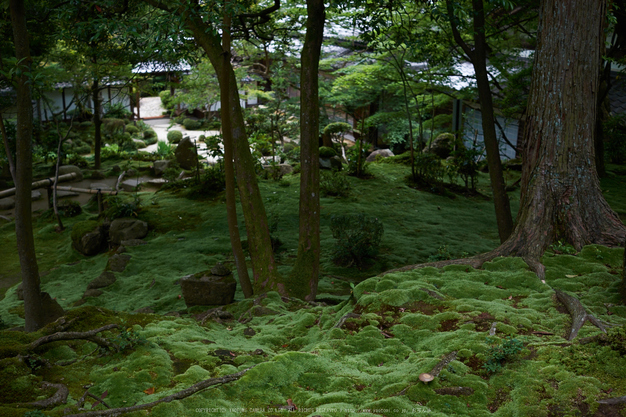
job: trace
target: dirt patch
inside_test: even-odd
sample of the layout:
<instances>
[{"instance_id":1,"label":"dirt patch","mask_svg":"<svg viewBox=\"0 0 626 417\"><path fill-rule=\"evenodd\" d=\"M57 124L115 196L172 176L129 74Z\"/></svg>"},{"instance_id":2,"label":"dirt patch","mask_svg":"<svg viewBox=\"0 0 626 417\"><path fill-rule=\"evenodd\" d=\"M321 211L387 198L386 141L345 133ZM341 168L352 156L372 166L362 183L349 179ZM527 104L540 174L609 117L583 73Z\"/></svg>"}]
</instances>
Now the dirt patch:
<instances>
[{"instance_id":1,"label":"dirt patch","mask_svg":"<svg viewBox=\"0 0 626 417\"><path fill-rule=\"evenodd\" d=\"M488 331L491 327L491 326L495 319L492 315L487 312L484 312L472 318L472 322L474 322L476 326L476 331L479 332Z\"/></svg>"},{"instance_id":2,"label":"dirt patch","mask_svg":"<svg viewBox=\"0 0 626 417\"><path fill-rule=\"evenodd\" d=\"M510 400L510 391L502 388L496 390L494 397L488 397L488 401L487 407L490 412L494 413L504 404Z\"/></svg>"},{"instance_id":3,"label":"dirt patch","mask_svg":"<svg viewBox=\"0 0 626 417\"><path fill-rule=\"evenodd\" d=\"M452 319L450 320L445 320L441 322L440 323L439 331L444 332L452 331L458 329L458 324L459 320L457 319Z\"/></svg>"}]
</instances>

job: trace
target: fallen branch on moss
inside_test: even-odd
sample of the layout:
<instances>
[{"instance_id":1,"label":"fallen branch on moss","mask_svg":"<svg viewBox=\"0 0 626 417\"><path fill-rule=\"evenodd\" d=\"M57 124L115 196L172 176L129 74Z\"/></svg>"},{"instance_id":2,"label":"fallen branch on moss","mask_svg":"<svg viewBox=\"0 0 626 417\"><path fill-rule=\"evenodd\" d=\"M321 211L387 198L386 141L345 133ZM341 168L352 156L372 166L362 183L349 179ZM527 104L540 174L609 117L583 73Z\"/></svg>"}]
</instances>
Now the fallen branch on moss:
<instances>
[{"instance_id":1,"label":"fallen branch on moss","mask_svg":"<svg viewBox=\"0 0 626 417\"><path fill-rule=\"evenodd\" d=\"M33 408L46 408L66 403L69 392L68 388L62 384L55 384L43 381L42 388L55 388L58 390L52 396L46 399L28 403L23 403L19 404L20 407Z\"/></svg>"},{"instance_id":2,"label":"fallen branch on moss","mask_svg":"<svg viewBox=\"0 0 626 417\"><path fill-rule=\"evenodd\" d=\"M345 315L339 320L335 326L332 327L337 328L341 328L345 323L348 319L353 318L360 318L361 316L362 315L350 312Z\"/></svg>"},{"instance_id":3,"label":"fallen branch on moss","mask_svg":"<svg viewBox=\"0 0 626 417\"><path fill-rule=\"evenodd\" d=\"M428 373L434 377L437 377L442 370L451 362L455 360L457 356L458 351L453 351L446 356Z\"/></svg>"},{"instance_id":4,"label":"fallen branch on moss","mask_svg":"<svg viewBox=\"0 0 626 417\"><path fill-rule=\"evenodd\" d=\"M190 396L198 392L215 385L219 385L235 381L242 377L245 373L257 365L253 365L253 366L242 371L232 374L217 378L211 378L201 381L190 387L173 394L150 403L142 404L126 407L104 410L92 411L76 414L72 414L65 417L111 416L117 415L145 409L151 408L161 403L170 402L174 400L179 400Z\"/></svg>"},{"instance_id":5,"label":"fallen branch on moss","mask_svg":"<svg viewBox=\"0 0 626 417\"><path fill-rule=\"evenodd\" d=\"M45 344L57 341L66 340L73 340L84 339L92 341L100 346L107 347L114 350L118 350L116 345L101 337L97 336L97 333L119 327L117 324L110 324L99 328L85 332L59 332L46 336L44 336L32 342L28 347L29 350L33 350L42 345Z\"/></svg>"},{"instance_id":6,"label":"fallen branch on moss","mask_svg":"<svg viewBox=\"0 0 626 417\"><path fill-rule=\"evenodd\" d=\"M570 333L567 340L573 340L577 335L579 331L586 321L589 321L605 333L606 333L606 329L603 323L593 315L587 313L585 309L578 299L557 289L555 292L557 297L566 307L572 318L572 325Z\"/></svg>"},{"instance_id":7,"label":"fallen branch on moss","mask_svg":"<svg viewBox=\"0 0 626 417\"><path fill-rule=\"evenodd\" d=\"M456 387L446 387L435 389L435 392L440 395L444 395L463 396L468 396L474 394L474 389L470 387L463 387L460 386Z\"/></svg>"}]
</instances>

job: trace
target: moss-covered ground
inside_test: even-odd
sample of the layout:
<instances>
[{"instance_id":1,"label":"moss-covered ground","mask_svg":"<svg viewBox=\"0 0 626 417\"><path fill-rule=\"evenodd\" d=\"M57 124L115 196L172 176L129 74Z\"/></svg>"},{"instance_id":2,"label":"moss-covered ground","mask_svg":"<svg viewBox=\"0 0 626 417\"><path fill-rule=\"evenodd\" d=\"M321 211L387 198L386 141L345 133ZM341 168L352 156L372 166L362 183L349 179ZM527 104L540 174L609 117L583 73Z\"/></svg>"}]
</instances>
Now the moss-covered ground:
<instances>
[{"instance_id":1,"label":"moss-covered ground","mask_svg":"<svg viewBox=\"0 0 626 417\"><path fill-rule=\"evenodd\" d=\"M146 245L126 248L131 257L128 267L100 297L89 297L81 307L72 307L82 296L89 282L103 271L110 253L85 258L70 248L71 227L78 221L97 218L93 211L65 221L68 230L56 233L53 221L38 217L34 230L43 287L69 311L67 319L77 318L66 331L85 331L116 322L123 330L104 331L103 336L126 349L120 353L104 352L92 341L54 342L27 353L25 345L51 330L30 334L8 330L0 331L0 416L22 416L28 409L15 404L48 398L54 391L40 389L41 381L66 384L70 391L68 403L45 411L46 415L62 415L66 407L77 413L76 403L87 390L114 408L155 401L205 379L231 374L256 365L239 380L129 415L176 416L337 416L466 415L535 416L626 415L626 408L597 404L598 400L626 395L626 361L618 327L609 330L609 336L583 344L576 341L602 333L587 322L573 343L565 339L572 320L553 294L557 288L577 297L592 315L617 327L626 325L626 307L620 297L623 250L591 245L574 254L545 253L546 279L543 284L519 258L497 258L479 270L459 265L376 276L387 269L426 261L429 256L475 254L498 246L492 202L480 197L443 197L413 190L402 182L407 170L399 165L373 165L373 180L350 179L353 188L350 198L322 198L322 272L318 305L280 298L275 292L247 301L238 291L235 303L224 308L233 318L197 320L195 314L207 309L186 310L177 281L182 277L211 267L217 260L232 266L223 197L193 201L171 192L139 193L142 208L137 215L151 225ZM330 260L334 242L329 227L331 214L362 213L380 218L385 228L380 256L365 269L339 267ZM277 237L284 243L277 252L281 270L288 271L296 255L298 176L280 182L261 182L268 212L278 219ZM0 224L1 278L19 275L13 223ZM602 184L607 199L623 219L626 214L626 174L616 169ZM23 307L12 285L0 301L0 315L6 328L23 325ZM521 351L512 353L491 373L484 366L493 355L492 348L512 339L523 344ZM429 385L417 379L454 350L458 354ZM133 313L149 306L156 314ZM511 193L513 208L518 207L516 193ZM88 396L86 408L96 401ZM290 403L299 410L287 412Z\"/></svg>"}]
</instances>

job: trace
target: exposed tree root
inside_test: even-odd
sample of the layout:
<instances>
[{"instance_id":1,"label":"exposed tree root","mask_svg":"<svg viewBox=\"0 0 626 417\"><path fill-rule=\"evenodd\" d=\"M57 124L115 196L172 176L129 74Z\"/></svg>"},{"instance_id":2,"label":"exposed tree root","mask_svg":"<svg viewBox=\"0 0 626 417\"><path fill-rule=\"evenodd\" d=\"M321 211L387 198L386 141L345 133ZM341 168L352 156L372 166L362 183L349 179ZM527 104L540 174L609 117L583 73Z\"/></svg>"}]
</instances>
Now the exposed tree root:
<instances>
[{"instance_id":1,"label":"exposed tree root","mask_svg":"<svg viewBox=\"0 0 626 417\"><path fill-rule=\"evenodd\" d=\"M626 396L621 396L623 397L619 397L602 400L596 401L600 404L614 405L626 403Z\"/></svg>"},{"instance_id":2,"label":"exposed tree root","mask_svg":"<svg viewBox=\"0 0 626 417\"><path fill-rule=\"evenodd\" d=\"M92 341L101 346L116 350L117 350L117 346L105 339L97 336L97 333L119 327L117 324L110 324L100 328L84 332L59 332L46 336L40 338L32 342L28 347L29 350L33 350L44 344L64 340L71 340L84 339Z\"/></svg>"},{"instance_id":3,"label":"exposed tree root","mask_svg":"<svg viewBox=\"0 0 626 417\"><path fill-rule=\"evenodd\" d=\"M54 395L46 399L28 403L19 404L20 407L49 408L47 407L55 406L61 404L65 404L69 394L69 390L65 385L61 384L55 384L43 381L42 388L56 388L57 390Z\"/></svg>"},{"instance_id":4,"label":"exposed tree root","mask_svg":"<svg viewBox=\"0 0 626 417\"><path fill-rule=\"evenodd\" d=\"M201 381L190 387L173 394L150 403L142 404L126 407L103 410L84 412L86 413L72 414L65 417L102 416L107 416L120 415L131 412L151 408L161 403L168 402L175 400L179 400L190 396L211 386L223 384L235 381L237 380L256 365L251 367L237 373L218 378L211 378Z\"/></svg>"},{"instance_id":5,"label":"exposed tree root","mask_svg":"<svg viewBox=\"0 0 626 417\"><path fill-rule=\"evenodd\" d=\"M437 377L442 370L451 362L455 360L457 356L457 351L453 351L446 356L428 373L434 377Z\"/></svg>"},{"instance_id":6,"label":"exposed tree root","mask_svg":"<svg viewBox=\"0 0 626 417\"><path fill-rule=\"evenodd\" d=\"M566 307L572 318L572 327L567 340L573 340L577 335L579 331L586 321L589 321L605 333L606 333L606 329L603 323L594 316L588 313L578 299L557 289L555 292L557 297Z\"/></svg>"},{"instance_id":7,"label":"exposed tree root","mask_svg":"<svg viewBox=\"0 0 626 417\"><path fill-rule=\"evenodd\" d=\"M341 328L345 323L348 319L353 318L357 318L361 317L361 315L356 313L349 312L341 318L333 328Z\"/></svg>"}]
</instances>

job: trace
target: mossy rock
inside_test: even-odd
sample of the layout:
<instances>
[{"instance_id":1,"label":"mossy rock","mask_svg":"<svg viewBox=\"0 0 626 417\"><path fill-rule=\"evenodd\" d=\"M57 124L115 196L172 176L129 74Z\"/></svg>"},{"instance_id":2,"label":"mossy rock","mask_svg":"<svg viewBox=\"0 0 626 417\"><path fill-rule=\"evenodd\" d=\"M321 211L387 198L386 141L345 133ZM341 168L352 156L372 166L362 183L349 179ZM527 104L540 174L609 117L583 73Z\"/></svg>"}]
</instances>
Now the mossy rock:
<instances>
[{"instance_id":1,"label":"mossy rock","mask_svg":"<svg viewBox=\"0 0 626 417\"><path fill-rule=\"evenodd\" d=\"M91 220L77 222L72 228L71 236L72 242L72 247L81 253L87 256L92 256L98 254L103 250L106 243L106 235L98 222Z\"/></svg>"},{"instance_id":2,"label":"mossy rock","mask_svg":"<svg viewBox=\"0 0 626 417\"><path fill-rule=\"evenodd\" d=\"M130 124L125 127L125 132L126 132L132 135L135 134L139 133L139 131L140 131L138 127L132 124Z\"/></svg>"},{"instance_id":3,"label":"mossy rock","mask_svg":"<svg viewBox=\"0 0 626 417\"><path fill-rule=\"evenodd\" d=\"M337 152L332 148L323 146L319 148L319 157L324 159L328 159L337 156Z\"/></svg>"}]
</instances>

